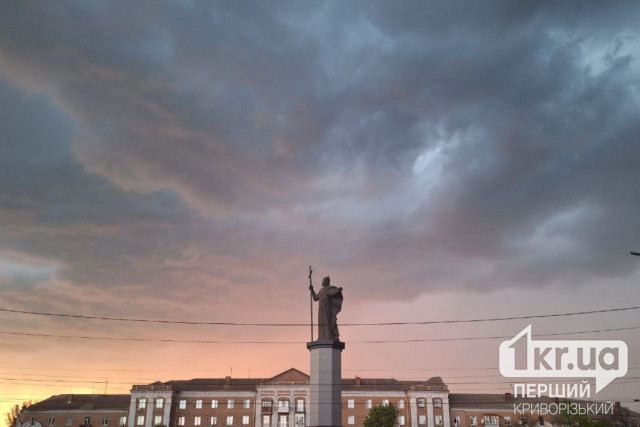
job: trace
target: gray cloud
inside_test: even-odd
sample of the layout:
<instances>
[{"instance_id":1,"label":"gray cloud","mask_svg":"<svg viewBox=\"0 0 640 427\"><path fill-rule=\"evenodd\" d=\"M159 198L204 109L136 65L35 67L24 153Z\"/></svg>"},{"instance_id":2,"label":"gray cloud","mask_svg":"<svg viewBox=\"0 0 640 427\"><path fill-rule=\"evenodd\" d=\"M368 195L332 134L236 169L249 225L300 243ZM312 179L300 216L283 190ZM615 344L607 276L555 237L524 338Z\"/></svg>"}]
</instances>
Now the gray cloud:
<instances>
[{"instance_id":1,"label":"gray cloud","mask_svg":"<svg viewBox=\"0 0 640 427\"><path fill-rule=\"evenodd\" d=\"M240 298L257 283L296 283L295 267L316 260L356 282L354 293L372 298L409 297L432 290L584 283L594 277L629 276L636 266L623 255L638 242L637 193L638 124L638 6L625 3L415 3L402 8L385 3L313 4L159 3L8 4L0 20L0 73L4 76L2 108L10 113L3 121L4 137L2 211L12 227L1 245L6 250L59 262L58 275L74 282L105 285L156 284L177 301L181 298L171 284L184 283L184 300L203 286L230 288L228 298Z\"/></svg>"}]
</instances>

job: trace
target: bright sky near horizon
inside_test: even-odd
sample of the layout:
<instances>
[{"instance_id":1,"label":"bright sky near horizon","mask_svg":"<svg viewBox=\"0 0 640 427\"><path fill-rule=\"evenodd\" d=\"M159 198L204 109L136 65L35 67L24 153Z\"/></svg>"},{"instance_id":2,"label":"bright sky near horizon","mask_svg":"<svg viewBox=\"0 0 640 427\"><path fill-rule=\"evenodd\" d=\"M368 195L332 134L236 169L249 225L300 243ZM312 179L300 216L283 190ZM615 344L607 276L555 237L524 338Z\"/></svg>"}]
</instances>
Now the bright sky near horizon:
<instances>
[{"instance_id":1,"label":"bright sky near horizon","mask_svg":"<svg viewBox=\"0 0 640 427\"><path fill-rule=\"evenodd\" d=\"M629 346L629 372L596 396L629 404L640 397L640 310L489 322L363 326L346 324L499 318L639 307L640 258L628 253L640 249L640 7L634 2L394 2L362 1L340 2L78 1L3 2L0 7L0 412L4 415L12 404L62 393L127 393L132 384L199 377L271 377L293 366L308 373L309 305L307 270L312 263L316 287L326 274L345 291L340 334L347 347L343 355L344 377L443 378L452 391L506 392L514 381L498 373L498 345L531 323L534 336L553 334L552 339L623 339ZM197 322L304 324L300 326L202 325L101 320L86 317L151 319ZM47 316L33 312L67 314L84 317Z\"/></svg>"}]
</instances>

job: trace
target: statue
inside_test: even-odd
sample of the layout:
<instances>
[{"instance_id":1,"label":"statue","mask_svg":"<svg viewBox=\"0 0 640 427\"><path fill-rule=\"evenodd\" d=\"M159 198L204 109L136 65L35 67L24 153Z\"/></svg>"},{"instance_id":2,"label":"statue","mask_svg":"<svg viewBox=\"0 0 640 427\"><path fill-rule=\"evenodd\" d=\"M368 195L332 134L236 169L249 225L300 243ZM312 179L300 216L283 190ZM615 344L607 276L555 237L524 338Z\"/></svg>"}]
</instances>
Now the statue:
<instances>
[{"instance_id":1,"label":"statue","mask_svg":"<svg viewBox=\"0 0 640 427\"><path fill-rule=\"evenodd\" d=\"M322 287L318 293L315 292L311 283L309 287L313 301L319 301L318 312L318 340L331 341L339 341L339 333L337 323L337 315L341 310L343 300L342 287L337 287L330 285L330 277L328 276L322 280Z\"/></svg>"}]
</instances>

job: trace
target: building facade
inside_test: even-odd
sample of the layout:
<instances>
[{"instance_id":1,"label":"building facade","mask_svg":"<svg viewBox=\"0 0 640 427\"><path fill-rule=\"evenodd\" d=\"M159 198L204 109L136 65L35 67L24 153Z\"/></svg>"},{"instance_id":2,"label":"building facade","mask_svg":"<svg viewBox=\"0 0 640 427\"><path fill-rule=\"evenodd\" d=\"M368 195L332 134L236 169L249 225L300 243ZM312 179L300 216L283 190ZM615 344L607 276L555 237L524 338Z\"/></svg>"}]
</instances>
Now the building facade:
<instances>
[{"instance_id":1,"label":"building facade","mask_svg":"<svg viewBox=\"0 0 640 427\"><path fill-rule=\"evenodd\" d=\"M181 381L156 382L149 385L133 385L130 395L58 395L33 405L23 411L21 417L22 427L269 427L307 427L309 418L310 379L307 374L292 368L273 377L253 379L245 378L196 379ZM447 386L439 376L423 381L403 381L392 379L368 379L357 377L342 380L342 426L362 426L371 408L375 406L392 404L399 409L397 427L503 427L551 425L553 420L549 414L539 417L524 417L514 413L514 400L511 394L462 394L450 393ZM600 418L606 424L637 426L640 421L638 414L617 406L618 413L625 415Z\"/></svg>"},{"instance_id":2,"label":"building facade","mask_svg":"<svg viewBox=\"0 0 640 427\"><path fill-rule=\"evenodd\" d=\"M65 395L53 396L46 400L32 405L21 412L20 425L34 427L121 427L127 425L128 415L128 406L131 399L130 395Z\"/></svg>"},{"instance_id":3,"label":"building facade","mask_svg":"<svg viewBox=\"0 0 640 427\"><path fill-rule=\"evenodd\" d=\"M186 381L172 381L147 385L137 385L132 388L128 422L128 427L151 427L162 425L170 427L235 426L270 427L305 427L309 418L310 377L297 369L291 369L269 379L197 379ZM399 409L398 422L400 426L422 427L449 427L448 388L438 376L427 381L400 381L392 379L364 379L357 377L353 379L342 379L342 403L343 425L362 425L371 408L378 405L393 404Z\"/></svg>"}]
</instances>

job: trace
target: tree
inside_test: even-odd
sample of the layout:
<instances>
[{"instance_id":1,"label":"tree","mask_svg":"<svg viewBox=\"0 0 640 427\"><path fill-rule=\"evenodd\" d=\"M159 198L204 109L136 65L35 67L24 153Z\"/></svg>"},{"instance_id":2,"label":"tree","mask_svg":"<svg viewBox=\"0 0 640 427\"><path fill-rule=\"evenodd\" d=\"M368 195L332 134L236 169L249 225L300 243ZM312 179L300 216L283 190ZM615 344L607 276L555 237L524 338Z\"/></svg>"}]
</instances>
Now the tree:
<instances>
[{"instance_id":1,"label":"tree","mask_svg":"<svg viewBox=\"0 0 640 427\"><path fill-rule=\"evenodd\" d=\"M573 413L569 410L571 402L568 400L564 400L564 408L560 410L558 414L553 420L554 424L571 427L575 426L582 427L594 427L605 426L608 424L599 420L592 420L585 414Z\"/></svg>"},{"instance_id":2,"label":"tree","mask_svg":"<svg viewBox=\"0 0 640 427\"><path fill-rule=\"evenodd\" d=\"M364 427L393 427L397 425L397 421L399 410L392 404L387 404L389 405L374 406L370 411L364 422Z\"/></svg>"},{"instance_id":3,"label":"tree","mask_svg":"<svg viewBox=\"0 0 640 427\"><path fill-rule=\"evenodd\" d=\"M11 407L10 411L6 415L6 425L9 427L14 426L16 421L20 419L21 412L29 406L31 405L31 401L24 401L21 408L17 403L15 406Z\"/></svg>"}]
</instances>

